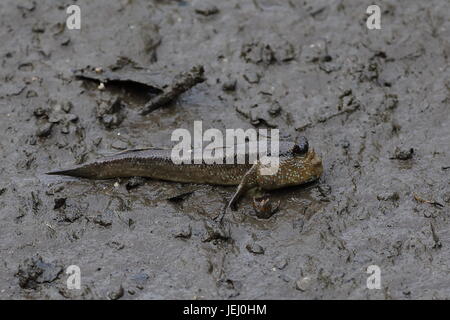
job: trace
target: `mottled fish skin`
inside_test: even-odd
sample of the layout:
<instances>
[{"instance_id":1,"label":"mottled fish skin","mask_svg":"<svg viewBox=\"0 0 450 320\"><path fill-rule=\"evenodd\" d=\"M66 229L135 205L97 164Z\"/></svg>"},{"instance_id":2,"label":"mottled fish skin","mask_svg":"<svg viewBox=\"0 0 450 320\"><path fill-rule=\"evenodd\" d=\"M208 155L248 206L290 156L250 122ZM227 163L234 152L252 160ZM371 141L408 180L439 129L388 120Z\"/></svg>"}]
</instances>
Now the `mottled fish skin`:
<instances>
[{"instance_id":1,"label":"mottled fish skin","mask_svg":"<svg viewBox=\"0 0 450 320\"><path fill-rule=\"evenodd\" d=\"M174 164L171 159L171 150L149 149L147 150L136 150L128 151L101 159L67 170L50 172L47 174L58 175L65 175L93 179L108 179L120 177L128 177L139 176L162 180L178 182L223 185L238 185L243 175L250 169L251 164L238 165L216 164Z\"/></svg>"},{"instance_id":2,"label":"mottled fish skin","mask_svg":"<svg viewBox=\"0 0 450 320\"><path fill-rule=\"evenodd\" d=\"M262 165L258 168L259 172L256 176L256 185L265 190L272 190L280 188L299 185L311 182L318 179L322 175L323 171L322 161L312 148L303 156L296 156L296 155L280 157L280 163L278 171L275 175L265 175L261 174Z\"/></svg>"},{"instance_id":3,"label":"mottled fish skin","mask_svg":"<svg viewBox=\"0 0 450 320\"><path fill-rule=\"evenodd\" d=\"M238 185L252 166L246 158L246 164L173 164L171 157L171 150L163 149L141 149L127 151L90 162L68 170L48 172L52 175L65 175L93 179L108 179L120 177L129 177L138 176L177 182L194 183L202 183L218 185ZM280 158L279 169L276 175L267 175L257 174L254 182L266 189L274 189L281 187L301 184L318 178L322 172L322 166L320 158L315 154L314 150L307 150L307 154L296 154L291 151L297 147L294 143L280 142Z\"/></svg>"},{"instance_id":4,"label":"mottled fish skin","mask_svg":"<svg viewBox=\"0 0 450 320\"><path fill-rule=\"evenodd\" d=\"M275 175L263 175L263 169L268 167L259 162L249 163L249 155L247 151L245 164L236 164L225 164L225 157L222 164L173 164L171 157L171 150L157 149L144 149L127 151L101 159L67 170L56 171L47 173L54 175L65 175L93 179L104 179L139 176L169 181L188 183L196 183L218 185L238 185L237 191L230 202L230 205L234 205L242 194L251 187L258 187L264 190L270 190L312 182L320 177L323 171L322 162L319 156L309 146L305 138L300 144L289 142L280 142L279 159L279 168Z\"/></svg>"}]
</instances>

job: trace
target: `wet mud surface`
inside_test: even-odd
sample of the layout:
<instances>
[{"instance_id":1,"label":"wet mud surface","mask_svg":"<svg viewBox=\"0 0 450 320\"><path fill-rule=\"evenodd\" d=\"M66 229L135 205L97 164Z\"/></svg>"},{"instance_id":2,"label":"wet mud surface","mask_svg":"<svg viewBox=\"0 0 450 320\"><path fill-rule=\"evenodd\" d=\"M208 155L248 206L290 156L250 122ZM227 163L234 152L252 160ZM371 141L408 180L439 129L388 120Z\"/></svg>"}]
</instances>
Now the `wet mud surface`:
<instances>
[{"instance_id":1,"label":"wet mud surface","mask_svg":"<svg viewBox=\"0 0 450 320\"><path fill-rule=\"evenodd\" d=\"M450 297L450 69L450 5L448 1L377 1L382 9L381 31L366 29L366 9L373 1L162 1L75 1L81 8L81 30L65 29L66 9L73 1L5 1L0 2L0 151L0 298L29 299L224 299L228 298L267 299L442 299ZM235 189L136 179L93 181L45 175L45 172L84 162L118 150L146 146L171 147L170 134L176 128L192 129L194 120L202 120L205 128L279 128L282 138L294 140L304 134L324 162L324 175L316 184L272 192L271 199L281 201L279 210L269 219L256 218L250 197L245 198L238 211L226 214L222 226L214 221ZM203 66L206 80L192 87L167 106L141 116L142 106L172 84L175 76L197 65ZM103 84L75 77L75 71L87 68L110 73L117 79L130 81ZM81 268L81 290L67 290L65 270L72 264ZM378 265L381 270L381 290L367 290L367 266Z\"/></svg>"}]
</instances>

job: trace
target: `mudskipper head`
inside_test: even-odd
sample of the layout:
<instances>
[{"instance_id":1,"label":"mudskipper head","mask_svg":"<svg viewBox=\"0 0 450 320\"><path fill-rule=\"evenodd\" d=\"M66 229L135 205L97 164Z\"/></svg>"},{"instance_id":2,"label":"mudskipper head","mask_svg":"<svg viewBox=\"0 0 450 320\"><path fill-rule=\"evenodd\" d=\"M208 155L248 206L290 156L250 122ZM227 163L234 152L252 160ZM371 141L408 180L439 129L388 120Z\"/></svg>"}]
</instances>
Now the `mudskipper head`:
<instances>
[{"instance_id":1,"label":"mudskipper head","mask_svg":"<svg viewBox=\"0 0 450 320\"><path fill-rule=\"evenodd\" d=\"M279 168L275 175L258 175L258 185L262 188L267 190L304 184L318 179L323 172L322 160L309 145L308 141L305 137L301 137L297 143L286 143L282 145L280 143L280 151Z\"/></svg>"}]
</instances>

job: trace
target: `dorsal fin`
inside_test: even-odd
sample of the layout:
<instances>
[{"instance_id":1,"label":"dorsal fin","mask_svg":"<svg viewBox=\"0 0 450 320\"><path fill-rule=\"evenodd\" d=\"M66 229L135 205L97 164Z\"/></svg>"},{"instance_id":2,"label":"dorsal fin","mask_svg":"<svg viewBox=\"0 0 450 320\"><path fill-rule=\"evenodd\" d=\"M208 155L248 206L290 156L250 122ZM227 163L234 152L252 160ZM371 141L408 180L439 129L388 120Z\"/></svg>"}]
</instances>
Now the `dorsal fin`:
<instances>
[{"instance_id":1,"label":"dorsal fin","mask_svg":"<svg viewBox=\"0 0 450 320\"><path fill-rule=\"evenodd\" d=\"M136 152L150 150L171 150L171 148L152 147L142 147L144 148L129 149L118 152L116 152L109 154L103 156L107 157L110 157L124 154Z\"/></svg>"}]
</instances>

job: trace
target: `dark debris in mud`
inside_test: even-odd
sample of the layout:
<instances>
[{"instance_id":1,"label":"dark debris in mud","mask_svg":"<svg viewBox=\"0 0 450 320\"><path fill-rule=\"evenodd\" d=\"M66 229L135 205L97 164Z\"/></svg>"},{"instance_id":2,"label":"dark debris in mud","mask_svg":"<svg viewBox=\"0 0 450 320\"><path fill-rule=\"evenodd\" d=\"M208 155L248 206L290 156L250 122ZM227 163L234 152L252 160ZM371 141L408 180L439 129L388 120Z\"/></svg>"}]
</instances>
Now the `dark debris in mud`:
<instances>
[{"instance_id":1,"label":"dark debris in mud","mask_svg":"<svg viewBox=\"0 0 450 320\"><path fill-rule=\"evenodd\" d=\"M232 240L231 238L230 231L229 227L224 225L220 223L210 222L206 222L205 225L205 231L206 231L203 237L202 238L202 242L212 242L213 244L217 244L221 242L227 242Z\"/></svg>"},{"instance_id":2,"label":"dark debris in mud","mask_svg":"<svg viewBox=\"0 0 450 320\"><path fill-rule=\"evenodd\" d=\"M112 102L107 102L101 101L98 105L96 111L96 115L99 120L106 128L111 129L118 127L122 123L126 116L126 111L127 107L125 103L119 98L118 98Z\"/></svg>"},{"instance_id":3,"label":"dark debris in mud","mask_svg":"<svg viewBox=\"0 0 450 320\"><path fill-rule=\"evenodd\" d=\"M175 230L173 234L175 238L188 239L191 237L192 233L192 229L190 225L188 225L190 224L179 227L176 231Z\"/></svg>"},{"instance_id":4,"label":"dark debris in mud","mask_svg":"<svg viewBox=\"0 0 450 320\"><path fill-rule=\"evenodd\" d=\"M406 149L402 149L397 147L394 153L393 157L391 157L391 159L404 160L409 160L413 158L414 153L414 149L412 148Z\"/></svg>"},{"instance_id":5,"label":"dark debris in mud","mask_svg":"<svg viewBox=\"0 0 450 320\"><path fill-rule=\"evenodd\" d=\"M178 96L190 89L196 85L205 81L204 68L201 64L193 67L187 72L183 72L176 75L172 83L164 92L152 99L143 107L141 111L141 115L146 115L151 112L159 108L164 107L175 100Z\"/></svg>"},{"instance_id":6,"label":"dark debris in mud","mask_svg":"<svg viewBox=\"0 0 450 320\"><path fill-rule=\"evenodd\" d=\"M135 189L143 185L144 185L147 180L145 178L141 177L131 177L127 182L125 186L126 190L131 191L129 190Z\"/></svg>"},{"instance_id":7,"label":"dark debris in mud","mask_svg":"<svg viewBox=\"0 0 450 320\"><path fill-rule=\"evenodd\" d=\"M37 254L37 255L31 258L26 259L19 267L17 273L14 275L18 278L20 287L26 289L37 289L41 285L45 283L50 283L56 280L63 270L62 267L56 264L47 262L43 260L41 256Z\"/></svg>"}]
</instances>

